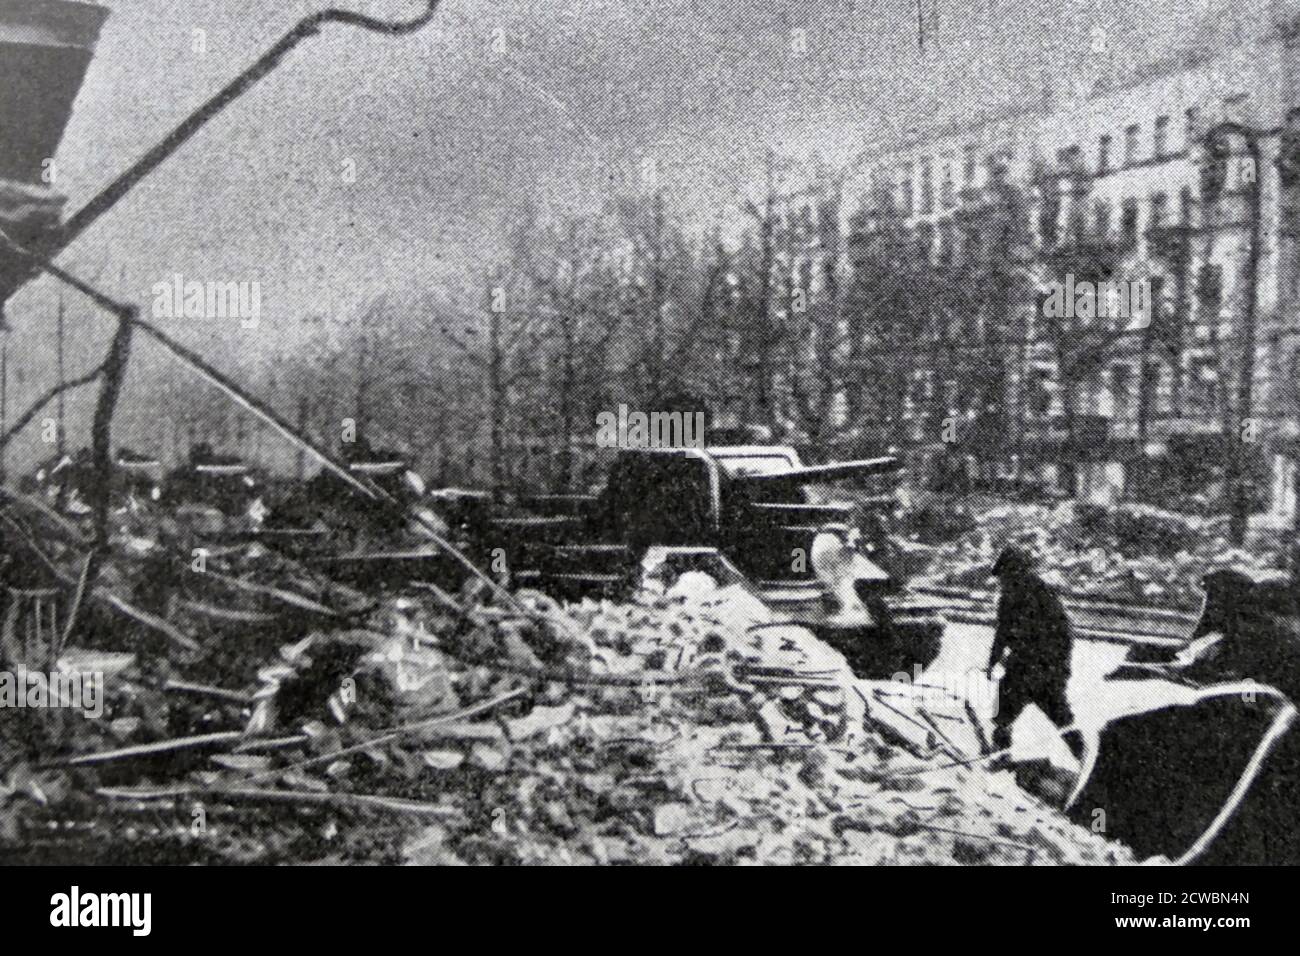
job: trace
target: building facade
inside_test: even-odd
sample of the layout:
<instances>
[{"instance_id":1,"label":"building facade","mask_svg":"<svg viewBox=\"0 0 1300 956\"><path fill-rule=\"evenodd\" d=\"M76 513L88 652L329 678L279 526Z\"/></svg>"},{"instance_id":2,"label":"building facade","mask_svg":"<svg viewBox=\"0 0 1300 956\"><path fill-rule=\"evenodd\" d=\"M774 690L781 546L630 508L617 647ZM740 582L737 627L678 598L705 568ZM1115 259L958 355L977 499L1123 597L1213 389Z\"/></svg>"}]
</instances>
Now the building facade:
<instances>
[{"instance_id":1,"label":"building facade","mask_svg":"<svg viewBox=\"0 0 1300 956\"><path fill-rule=\"evenodd\" d=\"M1089 500L1215 498L1235 468L1251 475L1252 508L1288 521L1294 517L1300 410L1300 247L1297 108L1300 104L1300 24L1221 51L1156 64L1080 98L1043 104L926 132L875 147L845 177L816 186L784 212L788 222L825 207L833 190L845 240L832 249L824 230L804 224L802 242L787 242L785 267L810 273L813 299L836 298L840 333L819 361L846 369L834 413L868 443L900 445L977 481L1031 480ZM1131 308L1116 307L1114 288L1135 290Z\"/></svg>"}]
</instances>

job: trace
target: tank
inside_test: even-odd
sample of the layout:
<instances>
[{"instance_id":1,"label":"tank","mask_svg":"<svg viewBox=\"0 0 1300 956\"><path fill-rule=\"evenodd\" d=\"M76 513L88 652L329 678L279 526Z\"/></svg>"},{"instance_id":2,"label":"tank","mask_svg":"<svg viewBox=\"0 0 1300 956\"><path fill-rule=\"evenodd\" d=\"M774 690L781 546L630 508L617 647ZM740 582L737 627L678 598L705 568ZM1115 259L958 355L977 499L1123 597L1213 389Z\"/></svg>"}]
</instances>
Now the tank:
<instances>
[{"instance_id":1,"label":"tank","mask_svg":"<svg viewBox=\"0 0 1300 956\"><path fill-rule=\"evenodd\" d=\"M884 516L896 502L891 488L880 485L900 473L902 463L893 456L806 466L794 447L769 444L711 444L701 448L622 449L616 456L598 493L524 496L522 513L494 518L492 546L505 552L513 581L569 600L596 594L617 598L642 580L647 564L670 558L684 568L712 567L729 580L739 578L774 611L813 630L843 653L860 676L884 676L930 662L938 654L942 633L941 604L910 592L893 563ZM825 489L853 482L855 493L839 496Z\"/></svg>"}]
</instances>

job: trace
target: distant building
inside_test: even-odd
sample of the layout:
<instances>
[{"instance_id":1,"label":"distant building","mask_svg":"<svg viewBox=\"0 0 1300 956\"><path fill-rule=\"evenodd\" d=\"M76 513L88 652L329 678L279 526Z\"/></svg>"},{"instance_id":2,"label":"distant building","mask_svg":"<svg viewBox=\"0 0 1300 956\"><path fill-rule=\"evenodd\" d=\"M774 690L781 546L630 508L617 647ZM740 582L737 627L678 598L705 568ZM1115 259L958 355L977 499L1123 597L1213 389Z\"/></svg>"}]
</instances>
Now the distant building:
<instances>
[{"instance_id":1,"label":"distant building","mask_svg":"<svg viewBox=\"0 0 1300 956\"><path fill-rule=\"evenodd\" d=\"M837 406L848 422L882 443L903 442L919 453L957 462L978 480L1029 476L1091 501L1174 494L1213 485L1228 442L1244 436L1269 508L1280 520L1293 516L1300 436L1300 168L1294 161L1300 153L1300 25L1299 21L1249 42L1148 67L1129 79L1067 102L1047 102L886 143L864 155L851 176L788 201L785 222L807 237L780 268L809 268L806 260L833 254L798 217L833 189L845 198L841 215L847 243L832 255L849 274L892 227L906 229L917 256L927 256L937 288L953 287L928 319L905 301L893 334L874 325L854 332L854 302L842 308L856 370ZM1045 316L1042 305L1056 282L1107 278L1150 281L1150 321ZM990 275L1014 277L1014 297L1001 302L987 294ZM901 387L873 400L873 379L902 371ZM1256 242L1253 349L1248 322L1252 245ZM1242 373L1253 352L1253 373L1247 400ZM1207 133L1240 123L1208 147ZM1008 217L1019 217L1024 233L1014 240ZM1258 223L1253 210L1252 180L1259 184ZM1252 165L1250 139L1258 143L1260 162Z\"/></svg>"}]
</instances>

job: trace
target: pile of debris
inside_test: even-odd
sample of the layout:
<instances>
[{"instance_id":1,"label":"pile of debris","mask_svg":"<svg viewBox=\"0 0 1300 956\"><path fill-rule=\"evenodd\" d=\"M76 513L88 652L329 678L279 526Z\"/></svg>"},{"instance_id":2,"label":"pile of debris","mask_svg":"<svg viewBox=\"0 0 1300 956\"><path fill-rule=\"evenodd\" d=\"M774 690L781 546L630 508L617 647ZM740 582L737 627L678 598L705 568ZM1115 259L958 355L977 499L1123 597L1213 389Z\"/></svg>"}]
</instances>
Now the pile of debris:
<instances>
[{"instance_id":1,"label":"pile of debris","mask_svg":"<svg viewBox=\"0 0 1300 956\"><path fill-rule=\"evenodd\" d=\"M104 676L100 716L65 710L19 711L0 726L0 846L31 861L539 863L1125 863L1132 856L1020 790L1011 778L929 734L903 734L841 657L803 629L781 623L751 594L692 573L622 604L588 602L561 607L537 592L507 593L479 581L453 594L427 583L373 598L340 588L282 559L275 579L253 571L249 553L234 548L190 572L205 588L224 589L226 604L173 593L168 618L184 642L142 627L90 628L95 646L61 649L57 670ZM118 568L106 581L149 580ZM242 611L227 606L236 594L248 601Z\"/></svg>"},{"instance_id":2,"label":"pile of debris","mask_svg":"<svg viewBox=\"0 0 1300 956\"><path fill-rule=\"evenodd\" d=\"M759 627L734 628L734 622L767 616L744 592L724 589L700 604L669 596L627 605L579 605L568 612L594 644L599 673L629 680L548 686L545 703L518 721L506 721L501 739L509 755L475 805L489 805L495 826L489 834L442 821L427 828L405 851L416 862L741 863L1088 863L1125 861L1125 851L1071 824L1017 788L1009 775L961 765L942 752L923 756L869 713L872 702L841 658L800 628L759 620Z\"/></svg>"},{"instance_id":3,"label":"pile of debris","mask_svg":"<svg viewBox=\"0 0 1300 956\"><path fill-rule=\"evenodd\" d=\"M1257 573L1282 566L1285 557L1276 542L1256 541L1247 549L1233 547L1227 537L1227 518L1184 515L1142 505L1085 508L1071 501L1056 505L1004 504L977 513L975 530L929 551L926 583L948 587L987 587L990 568L1001 548L1013 542L1031 550L1047 578L1076 596L1196 611L1202 599L1201 579L1212 571L1233 568Z\"/></svg>"}]
</instances>

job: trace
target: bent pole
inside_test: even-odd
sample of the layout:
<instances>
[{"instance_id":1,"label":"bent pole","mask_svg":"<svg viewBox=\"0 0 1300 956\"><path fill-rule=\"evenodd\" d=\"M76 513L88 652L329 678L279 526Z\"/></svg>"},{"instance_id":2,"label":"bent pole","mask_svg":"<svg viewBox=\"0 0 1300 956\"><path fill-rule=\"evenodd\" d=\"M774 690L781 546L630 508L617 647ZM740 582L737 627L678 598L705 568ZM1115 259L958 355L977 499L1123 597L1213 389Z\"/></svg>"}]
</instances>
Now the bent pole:
<instances>
[{"instance_id":1,"label":"bent pole","mask_svg":"<svg viewBox=\"0 0 1300 956\"><path fill-rule=\"evenodd\" d=\"M184 119L169 133L64 222L37 251L44 258L53 259L119 201L142 179L151 173L229 105L277 67L283 58L303 41L317 34L323 26L335 23L389 36L400 36L418 31L433 19L440 0L424 0L427 9L409 20L388 21L345 10L327 9L311 15L300 21L253 63Z\"/></svg>"}]
</instances>

